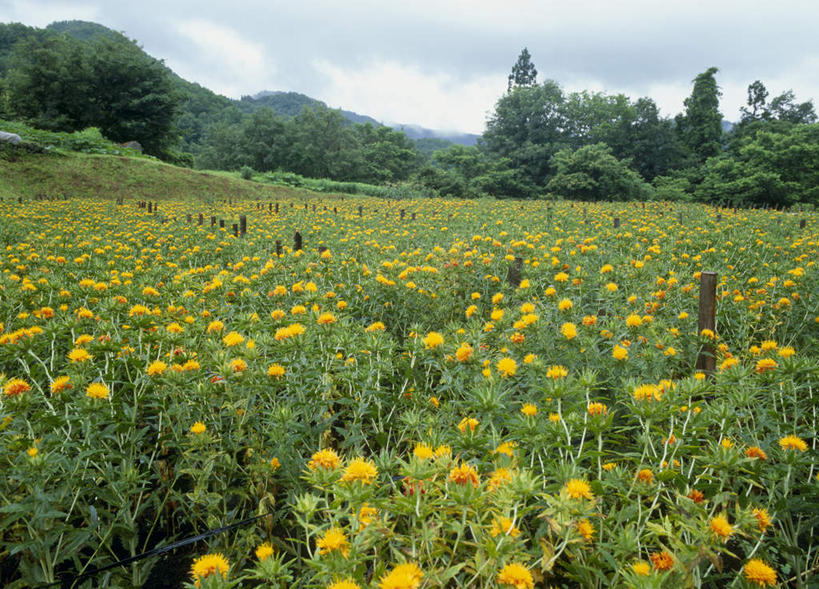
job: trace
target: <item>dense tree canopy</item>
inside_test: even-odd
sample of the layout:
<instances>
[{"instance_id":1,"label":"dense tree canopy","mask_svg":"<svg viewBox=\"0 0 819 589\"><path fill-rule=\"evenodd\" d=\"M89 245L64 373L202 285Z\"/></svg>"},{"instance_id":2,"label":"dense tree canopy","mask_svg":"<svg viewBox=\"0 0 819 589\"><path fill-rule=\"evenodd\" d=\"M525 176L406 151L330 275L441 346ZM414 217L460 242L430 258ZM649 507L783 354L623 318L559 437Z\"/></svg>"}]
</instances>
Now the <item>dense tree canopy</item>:
<instances>
[{"instance_id":1,"label":"dense tree canopy","mask_svg":"<svg viewBox=\"0 0 819 589\"><path fill-rule=\"evenodd\" d=\"M121 142L136 140L150 153L160 154L174 143L173 124L180 97L174 93L169 75L161 62L149 57L135 44L121 37L97 36L85 43L64 35L28 36L17 42L10 58L10 70L7 76L8 109L15 115L40 128L63 131L74 131L89 127L98 127L108 139Z\"/></svg>"},{"instance_id":2,"label":"dense tree canopy","mask_svg":"<svg viewBox=\"0 0 819 589\"><path fill-rule=\"evenodd\" d=\"M761 131L743 139L733 155L726 153L708 160L701 170L702 179L693 192L699 200L726 203L735 206L754 206L765 205L778 206L805 203L819 204L819 124L806 125L794 125L784 132Z\"/></svg>"},{"instance_id":3,"label":"dense tree canopy","mask_svg":"<svg viewBox=\"0 0 819 589\"><path fill-rule=\"evenodd\" d=\"M642 200L650 196L651 190L639 174L631 169L623 162L614 157L611 148L603 143L598 143L582 147L576 150L566 149L557 152L551 161L556 172L545 188L550 192L563 198L586 200Z\"/></svg>"}]
</instances>

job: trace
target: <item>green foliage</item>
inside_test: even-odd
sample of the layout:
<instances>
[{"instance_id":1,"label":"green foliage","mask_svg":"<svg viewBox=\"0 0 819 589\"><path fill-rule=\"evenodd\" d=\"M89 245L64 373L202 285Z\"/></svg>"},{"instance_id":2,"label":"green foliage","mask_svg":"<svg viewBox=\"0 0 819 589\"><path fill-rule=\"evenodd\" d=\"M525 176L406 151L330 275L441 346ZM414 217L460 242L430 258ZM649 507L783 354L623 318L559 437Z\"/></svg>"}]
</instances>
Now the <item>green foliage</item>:
<instances>
[{"instance_id":1,"label":"green foliage","mask_svg":"<svg viewBox=\"0 0 819 589\"><path fill-rule=\"evenodd\" d=\"M61 34L65 34L80 41L89 41L101 36L121 40L126 39L123 35L97 23L86 21L74 20L68 21L59 21L49 24L45 29Z\"/></svg>"},{"instance_id":2,"label":"green foliage","mask_svg":"<svg viewBox=\"0 0 819 589\"><path fill-rule=\"evenodd\" d=\"M693 191L690 180L684 174L675 174L677 175L661 176L656 177L652 183L655 190L656 195L659 200L689 202L694 200Z\"/></svg>"},{"instance_id":3,"label":"green foliage","mask_svg":"<svg viewBox=\"0 0 819 589\"><path fill-rule=\"evenodd\" d=\"M406 181L419 164L420 158L414 143L402 133L386 127L367 124L350 125L341 112L320 105L304 109L297 117L282 116L268 108L262 108L244 116L237 109L224 109L224 119L207 129L203 137L205 148L199 155L200 166L229 170L234 170L246 165L260 172L286 170L305 177L324 178L348 182L379 183L392 183Z\"/></svg>"},{"instance_id":4,"label":"green foliage","mask_svg":"<svg viewBox=\"0 0 819 589\"><path fill-rule=\"evenodd\" d=\"M174 92L166 68L158 61L148 56L135 44L120 36L96 35L84 42L65 35L48 34L25 37L16 44L11 59L11 69L8 75L7 106L16 116L40 128L57 131L75 131L91 126L99 127L105 136L116 142L139 141L148 153L160 155L174 143L173 122L180 98Z\"/></svg>"},{"instance_id":5,"label":"green foliage","mask_svg":"<svg viewBox=\"0 0 819 589\"><path fill-rule=\"evenodd\" d=\"M719 111L719 99L721 93L715 79L718 68L712 67L697 76L693 81L694 86L691 95L684 101L685 113L676 117L677 130L684 143L700 163L719 153L722 133L722 115Z\"/></svg>"},{"instance_id":6,"label":"green foliage","mask_svg":"<svg viewBox=\"0 0 819 589\"><path fill-rule=\"evenodd\" d=\"M651 196L652 190L637 173L630 169L626 164L613 156L610 148L602 143L583 147L575 151L564 149L555 154L553 161L556 173L546 187L549 192L563 198L586 200L645 200Z\"/></svg>"},{"instance_id":7,"label":"green foliage","mask_svg":"<svg viewBox=\"0 0 819 589\"><path fill-rule=\"evenodd\" d=\"M707 160L702 170L703 179L695 189L695 196L702 201L727 203L737 206L755 206L764 205L779 206L800 203L819 204L819 124L792 126L787 132L772 132L760 131L742 141L735 155L724 155Z\"/></svg>"},{"instance_id":8,"label":"green foliage","mask_svg":"<svg viewBox=\"0 0 819 589\"><path fill-rule=\"evenodd\" d=\"M255 172L254 169L249 166L243 166L240 170L240 175L242 179L248 180L252 179Z\"/></svg>"},{"instance_id":9,"label":"green foliage","mask_svg":"<svg viewBox=\"0 0 819 589\"><path fill-rule=\"evenodd\" d=\"M511 91L513 87L532 86L536 85L537 71L534 65L531 61L531 56L526 47L521 52L508 77L508 84L507 91Z\"/></svg>"},{"instance_id":10,"label":"green foliage","mask_svg":"<svg viewBox=\"0 0 819 589\"><path fill-rule=\"evenodd\" d=\"M103 137L99 128L91 127L70 133L64 132L49 131L38 129L17 121L9 121L0 119L0 130L18 134L26 142L34 143L44 148L78 152L90 154L127 155L134 157L141 157L139 153L134 150L123 147Z\"/></svg>"},{"instance_id":11,"label":"green foliage","mask_svg":"<svg viewBox=\"0 0 819 589\"><path fill-rule=\"evenodd\" d=\"M394 200L398 199L419 198L425 198L431 196L428 191L421 190L407 183L402 183L394 185L376 185L357 182L344 182L327 179L319 179L306 177L290 172L277 171L268 173L256 178L274 185L308 189L313 192L358 195L363 195Z\"/></svg>"},{"instance_id":12,"label":"green foliage","mask_svg":"<svg viewBox=\"0 0 819 589\"><path fill-rule=\"evenodd\" d=\"M741 107L742 117L738 125L739 128L757 121L770 121L775 120L795 124L808 124L815 123L817 118L812 101L797 103L793 91L789 90L775 97L769 103L767 100L769 93L761 81L757 80L748 86L747 107Z\"/></svg>"},{"instance_id":13,"label":"green foliage","mask_svg":"<svg viewBox=\"0 0 819 589\"><path fill-rule=\"evenodd\" d=\"M615 157L624 161L647 180L686 165L688 157L687 150L675 132L672 120L660 117L658 107L651 99L642 98L634 102L624 95L609 95L584 91L565 94L555 82L548 81L539 86L514 88L498 100L495 110L488 123L484 138L487 154L494 159L508 158L509 166L519 172L520 185L529 187L525 192L530 196L547 185L555 173L552 156L563 148L579 149L586 146L605 142Z\"/></svg>"},{"instance_id":14,"label":"green foliage","mask_svg":"<svg viewBox=\"0 0 819 589\"><path fill-rule=\"evenodd\" d=\"M462 197L466 196L467 190L466 182L463 176L455 171L440 168L431 164L424 166L417 171L415 175L415 181L425 188L429 189L442 196L458 197Z\"/></svg>"},{"instance_id":15,"label":"green foliage","mask_svg":"<svg viewBox=\"0 0 819 589\"><path fill-rule=\"evenodd\" d=\"M426 159L430 159L434 152L448 147L454 143L446 139L431 137L426 137L424 138L416 139L415 142L416 148L421 156Z\"/></svg>"},{"instance_id":16,"label":"green foliage","mask_svg":"<svg viewBox=\"0 0 819 589\"><path fill-rule=\"evenodd\" d=\"M510 166L520 172L525 184L536 186L545 186L551 174L549 160L567 141L563 131L568 125L563 111L564 97L563 91L556 82L549 80L542 84L531 87L516 87L499 99L489 120L483 137L488 151L494 158L508 158Z\"/></svg>"}]
</instances>

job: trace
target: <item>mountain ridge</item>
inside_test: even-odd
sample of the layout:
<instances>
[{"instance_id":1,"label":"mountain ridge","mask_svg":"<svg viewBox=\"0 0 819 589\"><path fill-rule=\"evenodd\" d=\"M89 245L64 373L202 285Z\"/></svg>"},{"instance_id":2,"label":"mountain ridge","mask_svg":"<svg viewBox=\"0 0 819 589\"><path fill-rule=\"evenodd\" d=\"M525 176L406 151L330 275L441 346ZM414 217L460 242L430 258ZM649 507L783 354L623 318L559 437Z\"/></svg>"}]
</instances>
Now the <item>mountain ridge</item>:
<instances>
[{"instance_id":1,"label":"mountain ridge","mask_svg":"<svg viewBox=\"0 0 819 589\"><path fill-rule=\"evenodd\" d=\"M443 139L452 143L470 146L475 145L480 135L467 133L441 131L427 128L417 124L395 123L385 123L370 116L339 108L332 109L337 110L348 120L354 123L371 124L375 126L386 126L405 133L411 139L415 140L429 138ZM264 90L251 96L244 96L238 101L246 106L249 102L261 103L272 108L279 114L290 116L296 116L301 109L294 112L290 103L294 101L300 101L305 106L320 105L330 108L325 102L297 92Z\"/></svg>"},{"instance_id":2,"label":"mountain ridge","mask_svg":"<svg viewBox=\"0 0 819 589\"><path fill-rule=\"evenodd\" d=\"M480 136L475 134L439 131L414 124L386 124L370 116L344 109L331 107L322 101L299 92L282 90L265 90L236 99L223 96L196 82L192 82L181 77L169 67L165 65L179 87L189 94L197 93L199 101L208 103L215 107L235 106L244 113L252 113L260 108L267 107L272 108L278 114L290 117L298 115L304 107L321 106L337 110L351 123L370 124L376 126L387 126L403 132L411 139L415 140L429 138L441 139L453 143L470 146L475 144ZM78 20L69 21L56 21L46 26L46 30L67 34L81 41L87 41L98 35L128 38L125 34L95 22ZM203 91L213 95L204 97Z\"/></svg>"}]
</instances>

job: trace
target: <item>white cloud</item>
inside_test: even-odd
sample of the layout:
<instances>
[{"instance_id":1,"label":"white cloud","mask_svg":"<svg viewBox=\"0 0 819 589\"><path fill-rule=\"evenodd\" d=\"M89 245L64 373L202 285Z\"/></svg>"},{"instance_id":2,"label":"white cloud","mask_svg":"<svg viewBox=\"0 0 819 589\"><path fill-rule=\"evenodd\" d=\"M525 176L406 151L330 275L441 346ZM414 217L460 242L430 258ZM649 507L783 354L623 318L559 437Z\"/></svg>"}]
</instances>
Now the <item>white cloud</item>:
<instances>
[{"instance_id":1,"label":"white cloud","mask_svg":"<svg viewBox=\"0 0 819 589\"><path fill-rule=\"evenodd\" d=\"M183 78L194 80L218 93L238 99L243 94L253 94L265 87L273 87L275 67L271 60L266 57L264 45L249 42L237 30L202 19L194 19L181 22L176 27L176 31L188 44L188 50L175 57L167 59L167 64Z\"/></svg>"},{"instance_id":2,"label":"white cloud","mask_svg":"<svg viewBox=\"0 0 819 589\"><path fill-rule=\"evenodd\" d=\"M505 87L505 76L478 76L464 80L445 73L425 73L417 66L388 61L379 61L355 70L321 59L313 64L316 72L327 80L319 97L331 106L354 110L386 123L411 123L443 131L461 131L479 133L483 131L486 116Z\"/></svg>"},{"instance_id":3,"label":"white cloud","mask_svg":"<svg viewBox=\"0 0 819 589\"><path fill-rule=\"evenodd\" d=\"M11 0L0 3L0 22L20 22L29 26L44 27L53 22L67 20L83 20L94 21L100 15L97 7L91 4L79 2L24 0Z\"/></svg>"}]
</instances>

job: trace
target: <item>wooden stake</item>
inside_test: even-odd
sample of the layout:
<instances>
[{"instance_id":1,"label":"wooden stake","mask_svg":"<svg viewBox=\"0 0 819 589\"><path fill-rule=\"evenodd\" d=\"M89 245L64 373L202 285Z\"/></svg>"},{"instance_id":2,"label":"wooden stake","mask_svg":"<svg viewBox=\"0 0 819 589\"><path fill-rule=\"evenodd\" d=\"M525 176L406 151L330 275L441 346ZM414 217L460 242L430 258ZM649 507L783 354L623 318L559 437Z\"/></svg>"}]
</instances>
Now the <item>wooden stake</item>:
<instances>
[{"instance_id":1,"label":"wooden stake","mask_svg":"<svg viewBox=\"0 0 819 589\"><path fill-rule=\"evenodd\" d=\"M301 235L297 230L294 235L294 251L297 251L302 250L303 243L302 242L302 237Z\"/></svg>"},{"instance_id":2,"label":"wooden stake","mask_svg":"<svg viewBox=\"0 0 819 589\"><path fill-rule=\"evenodd\" d=\"M521 257L515 257L515 258L512 264L510 264L507 275L507 280L509 284L516 288L520 286L521 281L522 267L523 261Z\"/></svg>"}]
</instances>

